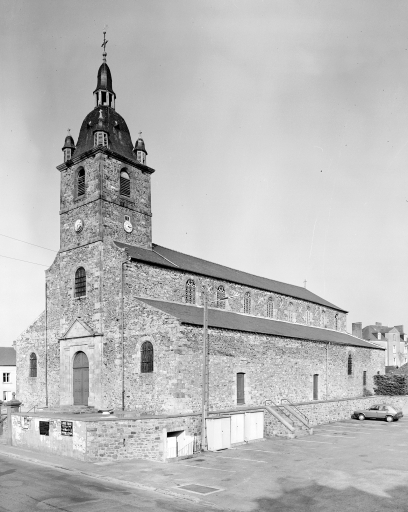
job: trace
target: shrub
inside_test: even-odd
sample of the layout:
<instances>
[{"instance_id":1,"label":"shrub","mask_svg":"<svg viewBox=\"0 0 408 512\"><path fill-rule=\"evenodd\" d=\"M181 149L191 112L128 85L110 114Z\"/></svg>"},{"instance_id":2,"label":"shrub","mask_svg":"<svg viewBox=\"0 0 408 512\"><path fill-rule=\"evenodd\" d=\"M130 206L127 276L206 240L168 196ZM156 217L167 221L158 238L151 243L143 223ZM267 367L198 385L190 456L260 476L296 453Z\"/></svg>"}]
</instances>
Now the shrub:
<instances>
[{"instance_id":1,"label":"shrub","mask_svg":"<svg viewBox=\"0 0 408 512\"><path fill-rule=\"evenodd\" d=\"M371 390L364 388L363 391L363 396L373 396L373 392Z\"/></svg>"},{"instance_id":2,"label":"shrub","mask_svg":"<svg viewBox=\"0 0 408 512\"><path fill-rule=\"evenodd\" d=\"M375 386L374 391L376 395L387 395L391 396L398 395L406 395L408 392L408 383L406 375L387 374L385 375L374 375L374 384Z\"/></svg>"}]
</instances>

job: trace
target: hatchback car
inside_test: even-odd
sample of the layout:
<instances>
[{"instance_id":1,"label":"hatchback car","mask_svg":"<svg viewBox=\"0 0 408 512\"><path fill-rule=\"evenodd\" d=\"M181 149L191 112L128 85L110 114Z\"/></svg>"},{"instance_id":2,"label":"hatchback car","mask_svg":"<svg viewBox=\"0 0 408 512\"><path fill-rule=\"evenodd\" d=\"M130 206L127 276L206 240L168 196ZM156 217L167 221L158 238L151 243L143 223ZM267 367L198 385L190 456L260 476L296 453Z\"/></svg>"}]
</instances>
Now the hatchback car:
<instances>
[{"instance_id":1,"label":"hatchback car","mask_svg":"<svg viewBox=\"0 0 408 512\"><path fill-rule=\"evenodd\" d=\"M377 419L384 420L390 422L395 421L403 417L402 411L397 411L393 406L385 404L377 404L372 406L368 409L357 410L353 413L352 417L360 420L371 419Z\"/></svg>"}]
</instances>

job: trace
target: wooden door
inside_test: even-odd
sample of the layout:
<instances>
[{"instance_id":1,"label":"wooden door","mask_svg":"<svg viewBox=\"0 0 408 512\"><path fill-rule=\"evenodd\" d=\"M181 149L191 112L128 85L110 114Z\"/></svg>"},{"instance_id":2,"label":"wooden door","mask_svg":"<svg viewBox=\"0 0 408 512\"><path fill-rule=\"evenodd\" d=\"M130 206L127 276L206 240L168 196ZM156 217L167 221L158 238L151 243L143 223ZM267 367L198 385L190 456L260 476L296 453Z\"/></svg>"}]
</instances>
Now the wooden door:
<instances>
[{"instance_id":1,"label":"wooden door","mask_svg":"<svg viewBox=\"0 0 408 512\"><path fill-rule=\"evenodd\" d=\"M89 389L89 362L87 357L84 352L77 352L74 358L73 365L73 391L74 405L88 405Z\"/></svg>"},{"instance_id":2,"label":"wooden door","mask_svg":"<svg viewBox=\"0 0 408 512\"><path fill-rule=\"evenodd\" d=\"M318 400L319 393L318 392L318 379L319 375L318 374L314 374L313 377L313 400Z\"/></svg>"}]
</instances>

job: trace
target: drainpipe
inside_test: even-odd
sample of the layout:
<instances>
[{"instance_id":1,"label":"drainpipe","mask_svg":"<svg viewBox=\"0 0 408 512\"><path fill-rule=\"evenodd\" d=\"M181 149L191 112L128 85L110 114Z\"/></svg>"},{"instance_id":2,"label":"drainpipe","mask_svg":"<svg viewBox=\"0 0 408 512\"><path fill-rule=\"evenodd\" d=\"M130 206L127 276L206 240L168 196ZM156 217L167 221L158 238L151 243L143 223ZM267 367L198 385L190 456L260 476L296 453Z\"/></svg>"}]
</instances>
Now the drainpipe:
<instances>
[{"instance_id":1,"label":"drainpipe","mask_svg":"<svg viewBox=\"0 0 408 512\"><path fill-rule=\"evenodd\" d=\"M208 414L208 397L209 393L208 386L208 304L206 291L204 291L203 298L203 364L202 377L203 381L202 388L202 417L201 440L201 447L202 451L206 450L207 446L206 433L206 418Z\"/></svg>"},{"instance_id":2,"label":"drainpipe","mask_svg":"<svg viewBox=\"0 0 408 512\"><path fill-rule=\"evenodd\" d=\"M328 356L330 343L327 343L326 348L326 400L328 400Z\"/></svg>"},{"instance_id":3,"label":"drainpipe","mask_svg":"<svg viewBox=\"0 0 408 512\"><path fill-rule=\"evenodd\" d=\"M47 310L48 302L47 285L47 281L45 284L45 395L46 407L48 407L48 339Z\"/></svg>"},{"instance_id":4,"label":"drainpipe","mask_svg":"<svg viewBox=\"0 0 408 512\"><path fill-rule=\"evenodd\" d=\"M122 410L125 411L125 362L124 339L124 266L127 261L121 262L121 323L121 337L122 359Z\"/></svg>"}]
</instances>

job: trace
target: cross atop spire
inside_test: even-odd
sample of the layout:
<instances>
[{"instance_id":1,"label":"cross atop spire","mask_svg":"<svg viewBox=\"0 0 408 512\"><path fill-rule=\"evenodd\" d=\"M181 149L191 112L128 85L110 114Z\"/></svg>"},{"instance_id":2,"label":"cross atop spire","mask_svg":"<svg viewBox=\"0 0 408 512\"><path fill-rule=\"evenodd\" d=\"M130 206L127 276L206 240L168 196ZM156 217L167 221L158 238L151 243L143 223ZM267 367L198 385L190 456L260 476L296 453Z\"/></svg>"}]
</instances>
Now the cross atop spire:
<instances>
[{"instance_id":1,"label":"cross atop spire","mask_svg":"<svg viewBox=\"0 0 408 512\"><path fill-rule=\"evenodd\" d=\"M104 40L101 46L102 47L104 48L103 57L103 61L106 62L106 57L107 55L106 50L106 46L108 42L108 40L106 40L106 31L103 32L104 38Z\"/></svg>"}]
</instances>

